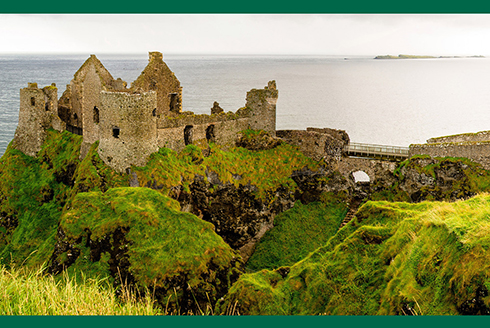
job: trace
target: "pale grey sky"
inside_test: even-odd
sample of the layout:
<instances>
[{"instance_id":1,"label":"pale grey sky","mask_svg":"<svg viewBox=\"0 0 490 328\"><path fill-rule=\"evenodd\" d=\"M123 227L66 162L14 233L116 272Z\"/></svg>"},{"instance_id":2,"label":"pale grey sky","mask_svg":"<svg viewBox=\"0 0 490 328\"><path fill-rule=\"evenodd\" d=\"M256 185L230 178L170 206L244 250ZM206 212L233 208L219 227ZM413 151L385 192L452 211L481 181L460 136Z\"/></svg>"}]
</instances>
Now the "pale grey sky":
<instances>
[{"instance_id":1,"label":"pale grey sky","mask_svg":"<svg viewBox=\"0 0 490 328\"><path fill-rule=\"evenodd\" d=\"M169 54L272 54L369 55L385 54L454 55L490 55L490 15L483 14L461 15L442 14L438 15L420 14L413 15L337 14L294 15L246 14L165 14L127 15L114 14L108 15L96 14L45 15L33 14L14 15L0 14L0 53L136 53L145 54L149 51L159 51Z\"/></svg>"}]
</instances>

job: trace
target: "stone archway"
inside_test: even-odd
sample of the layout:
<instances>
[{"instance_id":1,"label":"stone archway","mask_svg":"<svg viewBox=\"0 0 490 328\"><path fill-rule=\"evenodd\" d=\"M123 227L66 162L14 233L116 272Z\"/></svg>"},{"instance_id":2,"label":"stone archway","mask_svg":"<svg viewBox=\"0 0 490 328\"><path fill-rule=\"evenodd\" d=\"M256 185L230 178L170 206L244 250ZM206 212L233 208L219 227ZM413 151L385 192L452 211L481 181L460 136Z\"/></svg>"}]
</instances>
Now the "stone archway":
<instances>
[{"instance_id":1,"label":"stone archway","mask_svg":"<svg viewBox=\"0 0 490 328\"><path fill-rule=\"evenodd\" d=\"M365 172L361 170L357 170L359 171L351 172L351 174L353 179L355 183L370 183L371 181L371 179L369 175Z\"/></svg>"}]
</instances>

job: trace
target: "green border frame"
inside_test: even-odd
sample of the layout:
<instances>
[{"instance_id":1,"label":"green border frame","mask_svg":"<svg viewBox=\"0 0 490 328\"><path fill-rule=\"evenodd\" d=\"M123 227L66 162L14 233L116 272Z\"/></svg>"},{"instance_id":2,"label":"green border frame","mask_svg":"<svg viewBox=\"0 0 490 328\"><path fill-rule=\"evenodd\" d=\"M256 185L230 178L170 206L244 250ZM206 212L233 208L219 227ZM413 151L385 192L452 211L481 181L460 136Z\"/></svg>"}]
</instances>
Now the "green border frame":
<instances>
[{"instance_id":1,"label":"green border frame","mask_svg":"<svg viewBox=\"0 0 490 328\"><path fill-rule=\"evenodd\" d=\"M397 13L490 13L490 3L481 0L459 1L449 0L445 1L409 0L393 1L381 0L319 0L299 1L283 0L215 1L210 0L164 1L166 0L143 2L86 0L82 1L41 1L35 0L16 1L8 0L0 5L0 13L22 14L27 13L107 13L121 14L126 13L284 13ZM0 322L5 326L38 327L115 327L119 328L140 326L165 327L228 327L232 328L245 327L295 327L299 326L318 327L394 327L398 328L409 327L465 326L477 324L481 325L490 323L489 318L479 317L402 317L327 316L323 317L303 316L279 317L84 317L9 317L2 316Z\"/></svg>"},{"instance_id":2,"label":"green border frame","mask_svg":"<svg viewBox=\"0 0 490 328\"><path fill-rule=\"evenodd\" d=\"M31 0L17 1L7 0L2 2L0 13L490 13L490 2L479 0L460 1L450 0L445 1L439 0L331 0L315 0L297 1L287 0L282 1L276 0L249 0L245 1L203 0L187 0L135 2L110 0L99 1L95 0L73 1L47 1Z\"/></svg>"}]
</instances>

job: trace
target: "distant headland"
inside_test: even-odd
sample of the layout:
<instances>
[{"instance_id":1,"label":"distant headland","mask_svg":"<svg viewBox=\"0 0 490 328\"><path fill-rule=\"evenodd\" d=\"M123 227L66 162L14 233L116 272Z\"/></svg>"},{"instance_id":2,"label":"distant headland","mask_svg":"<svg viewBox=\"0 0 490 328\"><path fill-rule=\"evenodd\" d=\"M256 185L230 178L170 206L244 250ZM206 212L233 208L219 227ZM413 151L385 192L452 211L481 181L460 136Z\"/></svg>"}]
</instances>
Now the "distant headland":
<instances>
[{"instance_id":1,"label":"distant headland","mask_svg":"<svg viewBox=\"0 0 490 328\"><path fill-rule=\"evenodd\" d=\"M407 55L401 54L397 56L391 55L379 55L374 58L375 59L424 59L443 58L485 58L485 57L481 55L465 56L438 56L418 55Z\"/></svg>"}]
</instances>

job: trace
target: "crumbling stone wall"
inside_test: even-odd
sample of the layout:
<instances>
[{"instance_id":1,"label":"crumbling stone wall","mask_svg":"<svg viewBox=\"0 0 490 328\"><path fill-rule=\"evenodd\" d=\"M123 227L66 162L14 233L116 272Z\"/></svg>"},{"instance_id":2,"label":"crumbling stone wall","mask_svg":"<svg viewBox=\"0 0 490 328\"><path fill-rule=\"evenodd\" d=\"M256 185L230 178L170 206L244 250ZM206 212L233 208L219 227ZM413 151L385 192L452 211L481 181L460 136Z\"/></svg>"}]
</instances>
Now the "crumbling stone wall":
<instances>
[{"instance_id":1,"label":"crumbling stone wall","mask_svg":"<svg viewBox=\"0 0 490 328\"><path fill-rule=\"evenodd\" d=\"M193 123L192 121L185 125L162 129L158 129L157 143L159 147L166 147L178 152L182 150L186 146L186 142L194 144L213 142L220 145L233 144L237 137L238 132L245 130L249 127L249 122L248 118L239 118L232 120L211 120L206 123ZM187 141L185 135L187 129L191 129L191 139Z\"/></svg>"},{"instance_id":2,"label":"crumbling stone wall","mask_svg":"<svg viewBox=\"0 0 490 328\"><path fill-rule=\"evenodd\" d=\"M275 81L270 81L264 89L253 89L247 92L246 101L246 108L250 110L250 128L256 130L263 130L267 132L272 136L275 136L276 130L276 107L278 96L278 92Z\"/></svg>"},{"instance_id":3,"label":"crumbling stone wall","mask_svg":"<svg viewBox=\"0 0 490 328\"><path fill-rule=\"evenodd\" d=\"M57 114L58 101L57 96L57 89L55 84L39 89L36 83L28 83L28 87L20 90L20 99L19 120L13 142L15 148L30 156L35 156L40 149L46 137L46 129L53 128L57 130L62 131L65 127L63 123L59 118Z\"/></svg>"},{"instance_id":4,"label":"crumbling stone wall","mask_svg":"<svg viewBox=\"0 0 490 328\"><path fill-rule=\"evenodd\" d=\"M439 143L452 143L469 142L473 142L490 141L490 131L482 131L475 133L467 133L450 136L437 137L428 139L427 142L428 144Z\"/></svg>"},{"instance_id":5,"label":"crumbling stone wall","mask_svg":"<svg viewBox=\"0 0 490 328\"><path fill-rule=\"evenodd\" d=\"M157 119L157 142L159 147L166 147L178 152L180 151L189 143L195 144L209 142L213 142L221 145L234 144L237 138L238 133L249 128L254 129L272 129L275 133L275 113L276 107L269 104L269 100L271 103L274 96L277 101L277 90L274 81L270 81L269 86L262 89L254 89L247 93L253 95L252 100L248 101L246 106L237 110L235 113L217 110L212 115L201 114L197 115L191 112L184 112L177 116L168 116ZM264 125L260 126L254 121L260 118L265 119ZM216 108L216 102L213 107Z\"/></svg>"},{"instance_id":6,"label":"crumbling stone wall","mask_svg":"<svg viewBox=\"0 0 490 328\"><path fill-rule=\"evenodd\" d=\"M153 91L143 93L115 92L101 91L100 96L101 104L99 129L100 141L98 149L99 155L104 162L118 172L125 172L131 165L140 166L144 166L150 154L154 152L158 151L157 140L156 117L153 112L157 105L157 93Z\"/></svg>"},{"instance_id":7,"label":"crumbling stone wall","mask_svg":"<svg viewBox=\"0 0 490 328\"><path fill-rule=\"evenodd\" d=\"M288 143L294 145L298 146L301 151L307 156L315 160L328 159L340 160L342 156L344 147L349 143L349 135L344 131L325 128L324 129L312 128L307 128L307 130L277 130L276 135Z\"/></svg>"},{"instance_id":8,"label":"crumbling stone wall","mask_svg":"<svg viewBox=\"0 0 490 328\"><path fill-rule=\"evenodd\" d=\"M182 89L179 81L163 61L163 55L158 52L150 52L148 64L141 74L133 83L129 90L126 83L120 79L115 80L95 55L91 55L79 69L58 102L56 94L49 89L42 91L33 86L21 92L22 102L17 145L33 157L44 140L45 128L52 126L60 130L66 130L83 136L80 154L80 159L84 157L92 144L99 140L99 154L105 163L119 172L123 172L132 165L144 166L150 154L157 151L159 147L167 147L179 152L188 144L199 144L211 142L223 145L234 144L240 131L248 129L262 129L274 137L275 133L276 105L278 94L275 81L270 81L264 89L252 89L247 94L246 106L233 113L225 113L216 101L213 105L210 115L196 115L191 112L182 112ZM42 109L46 105L53 112L51 116L46 116ZM28 105L32 97L34 105Z\"/></svg>"},{"instance_id":9,"label":"crumbling stone wall","mask_svg":"<svg viewBox=\"0 0 490 328\"><path fill-rule=\"evenodd\" d=\"M428 155L432 157L462 157L470 159L477 163L480 163L485 169L490 170L490 141L472 142L447 143L416 144L410 145L409 152L409 156L411 157L415 155Z\"/></svg>"},{"instance_id":10,"label":"crumbling stone wall","mask_svg":"<svg viewBox=\"0 0 490 328\"><path fill-rule=\"evenodd\" d=\"M110 73L102 64L95 55L91 55L84 63L74 75L74 77L60 99L59 104L59 116L69 127L84 135L84 144L91 144L98 140L97 123L94 122L94 107L100 107L99 93L103 90L110 91L125 90L127 83L120 79L115 80Z\"/></svg>"},{"instance_id":11,"label":"crumbling stone wall","mask_svg":"<svg viewBox=\"0 0 490 328\"><path fill-rule=\"evenodd\" d=\"M174 74L163 61L163 55L159 52L149 52L149 62L138 78L131 84L131 91L142 92L155 91L157 94L157 117L163 117L180 113L182 109L182 88L179 81Z\"/></svg>"}]
</instances>

